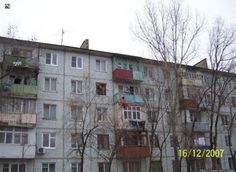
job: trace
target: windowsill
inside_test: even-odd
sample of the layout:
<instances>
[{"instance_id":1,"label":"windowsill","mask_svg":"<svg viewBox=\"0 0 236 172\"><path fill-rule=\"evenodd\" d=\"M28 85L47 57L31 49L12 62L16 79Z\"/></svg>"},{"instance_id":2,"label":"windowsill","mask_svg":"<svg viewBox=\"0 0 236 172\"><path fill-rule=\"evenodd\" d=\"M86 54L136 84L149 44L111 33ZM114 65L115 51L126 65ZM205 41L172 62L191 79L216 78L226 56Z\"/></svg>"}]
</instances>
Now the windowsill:
<instances>
[{"instance_id":1,"label":"windowsill","mask_svg":"<svg viewBox=\"0 0 236 172\"><path fill-rule=\"evenodd\" d=\"M75 92L71 92L72 95L82 95L84 93L81 92L77 93Z\"/></svg>"},{"instance_id":2,"label":"windowsill","mask_svg":"<svg viewBox=\"0 0 236 172\"><path fill-rule=\"evenodd\" d=\"M103 151L109 151L111 149L109 148L97 148L98 150Z\"/></svg>"},{"instance_id":3,"label":"windowsill","mask_svg":"<svg viewBox=\"0 0 236 172\"><path fill-rule=\"evenodd\" d=\"M55 67L59 65L57 64L58 65L50 64L46 64L47 66L51 66Z\"/></svg>"},{"instance_id":4,"label":"windowsill","mask_svg":"<svg viewBox=\"0 0 236 172\"><path fill-rule=\"evenodd\" d=\"M106 71L101 71L95 70L95 72L105 73L109 73Z\"/></svg>"},{"instance_id":5,"label":"windowsill","mask_svg":"<svg viewBox=\"0 0 236 172\"><path fill-rule=\"evenodd\" d=\"M43 118L41 119L43 120L54 121L58 120L55 118L55 119Z\"/></svg>"},{"instance_id":6,"label":"windowsill","mask_svg":"<svg viewBox=\"0 0 236 172\"><path fill-rule=\"evenodd\" d=\"M57 148L55 147L43 147L41 148L47 149L51 149L52 150Z\"/></svg>"},{"instance_id":7,"label":"windowsill","mask_svg":"<svg viewBox=\"0 0 236 172\"><path fill-rule=\"evenodd\" d=\"M59 93L56 91L44 90L42 90L43 92L52 93Z\"/></svg>"},{"instance_id":8,"label":"windowsill","mask_svg":"<svg viewBox=\"0 0 236 172\"><path fill-rule=\"evenodd\" d=\"M75 67L71 67L74 69L79 69L80 70L84 68L82 67L83 68Z\"/></svg>"}]
</instances>

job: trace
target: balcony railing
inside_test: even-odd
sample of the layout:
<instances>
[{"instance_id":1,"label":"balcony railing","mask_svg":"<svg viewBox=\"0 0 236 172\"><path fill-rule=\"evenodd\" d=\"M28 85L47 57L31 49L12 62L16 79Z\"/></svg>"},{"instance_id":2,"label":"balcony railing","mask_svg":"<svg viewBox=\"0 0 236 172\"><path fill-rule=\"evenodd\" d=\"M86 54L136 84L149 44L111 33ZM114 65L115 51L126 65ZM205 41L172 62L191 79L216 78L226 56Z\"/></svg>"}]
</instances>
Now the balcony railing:
<instances>
[{"instance_id":1,"label":"balcony railing","mask_svg":"<svg viewBox=\"0 0 236 172\"><path fill-rule=\"evenodd\" d=\"M117 151L117 155L116 155L118 159L127 158L144 158L150 155L150 151L148 146L132 146L124 147L126 146L123 146L119 147Z\"/></svg>"},{"instance_id":2,"label":"balcony railing","mask_svg":"<svg viewBox=\"0 0 236 172\"><path fill-rule=\"evenodd\" d=\"M113 78L113 80L120 81L126 81L124 82L131 81L136 81L141 82L143 79L143 73L140 71L134 71L130 70L120 69L116 68L118 69L113 70L112 74Z\"/></svg>"},{"instance_id":3,"label":"balcony railing","mask_svg":"<svg viewBox=\"0 0 236 172\"><path fill-rule=\"evenodd\" d=\"M198 79L192 79L182 78L182 84L185 85L198 86L202 86L202 80Z\"/></svg>"},{"instance_id":4,"label":"balcony railing","mask_svg":"<svg viewBox=\"0 0 236 172\"><path fill-rule=\"evenodd\" d=\"M143 104L144 102L144 101L141 95L135 95L118 93L114 95L114 103L118 103L122 97L123 95L124 97L126 102L132 104Z\"/></svg>"},{"instance_id":5,"label":"balcony railing","mask_svg":"<svg viewBox=\"0 0 236 172\"><path fill-rule=\"evenodd\" d=\"M193 131L198 132L209 132L209 122L193 122L195 123L191 122L188 122L187 124L187 128L191 130L193 129Z\"/></svg>"},{"instance_id":6,"label":"balcony railing","mask_svg":"<svg viewBox=\"0 0 236 172\"><path fill-rule=\"evenodd\" d=\"M13 85L7 84L1 84L0 87L0 92L5 95L6 94L10 96L23 97L31 97L29 98L37 97L37 86L35 85L31 85L15 84L11 84Z\"/></svg>"},{"instance_id":7,"label":"balcony railing","mask_svg":"<svg viewBox=\"0 0 236 172\"><path fill-rule=\"evenodd\" d=\"M192 99L182 99L181 102L181 107L187 109L192 108L190 109L194 109L197 108L197 104L198 105L196 100Z\"/></svg>"},{"instance_id":8,"label":"balcony railing","mask_svg":"<svg viewBox=\"0 0 236 172\"><path fill-rule=\"evenodd\" d=\"M30 128L34 127L36 124L36 114L31 114L15 113L2 113L1 111L0 116L0 122L3 124L11 126L30 127L28 128Z\"/></svg>"}]
</instances>

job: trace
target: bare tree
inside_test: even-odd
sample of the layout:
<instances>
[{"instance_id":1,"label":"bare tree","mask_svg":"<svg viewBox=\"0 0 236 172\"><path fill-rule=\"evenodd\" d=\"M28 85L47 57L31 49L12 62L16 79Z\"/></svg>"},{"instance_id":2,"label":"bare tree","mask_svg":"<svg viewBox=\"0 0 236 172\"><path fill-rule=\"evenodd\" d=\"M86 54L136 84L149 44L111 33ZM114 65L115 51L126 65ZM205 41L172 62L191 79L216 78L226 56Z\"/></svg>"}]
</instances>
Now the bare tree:
<instances>
[{"instance_id":1,"label":"bare tree","mask_svg":"<svg viewBox=\"0 0 236 172\"><path fill-rule=\"evenodd\" d=\"M168 6L158 1L158 6L151 1L148 1L145 7L145 14L137 16L137 28L135 32L136 37L147 44L150 48L152 50L153 54L157 60L161 60L163 64L162 68L165 79L166 94L168 95L169 107L168 120L171 131L171 135L173 136L174 149L175 167L174 167L176 171L181 171L181 166L180 159L178 155L178 130L180 115L179 108L179 80L180 82L179 70L182 64L189 62L192 58L196 56L197 50L197 46L196 41L202 29L204 21L197 16L192 17L189 10L185 10L183 4L177 1L172 1ZM168 63L171 62L172 64Z\"/></svg>"}]
</instances>

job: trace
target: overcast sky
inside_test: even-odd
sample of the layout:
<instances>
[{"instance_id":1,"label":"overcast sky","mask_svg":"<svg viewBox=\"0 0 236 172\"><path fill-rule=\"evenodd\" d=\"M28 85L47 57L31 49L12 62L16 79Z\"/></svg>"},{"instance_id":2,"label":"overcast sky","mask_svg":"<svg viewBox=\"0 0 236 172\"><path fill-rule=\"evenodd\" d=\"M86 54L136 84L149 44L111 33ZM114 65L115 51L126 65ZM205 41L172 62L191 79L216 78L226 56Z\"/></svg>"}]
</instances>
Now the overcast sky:
<instances>
[{"instance_id":1,"label":"overcast sky","mask_svg":"<svg viewBox=\"0 0 236 172\"><path fill-rule=\"evenodd\" d=\"M75 46L79 47L84 39L88 38L90 42L90 48L97 50L142 56L143 57L148 56L148 50L138 41L134 37L131 31L132 25L135 20L135 16L138 11L142 11L146 0L0 0L0 22L1 20L0 35L2 36L6 35L8 25L10 24L18 26L19 33L18 36L23 39L28 39L34 34L38 39L41 42L60 44L61 40L62 27L65 31L63 45ZM189 5L192 10L198 10L200 14L205 16L208 21L209 26L213 19L220 16L225 19L228 24L236 25L236 0L185 0ZM10 3L11 7L10 9L4 9L5 3Z\"/></svg>"}]
</instances>

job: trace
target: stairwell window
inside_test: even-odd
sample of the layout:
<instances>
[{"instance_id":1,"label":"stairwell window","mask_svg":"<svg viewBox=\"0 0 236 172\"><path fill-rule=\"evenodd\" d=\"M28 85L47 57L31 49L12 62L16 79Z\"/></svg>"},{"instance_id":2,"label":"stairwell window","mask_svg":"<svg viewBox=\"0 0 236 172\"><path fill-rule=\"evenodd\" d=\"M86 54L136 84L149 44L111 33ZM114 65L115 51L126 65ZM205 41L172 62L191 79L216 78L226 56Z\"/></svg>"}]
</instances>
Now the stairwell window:
<instances>
[{"instance_id":1,"label":"stairwell window","mask_svg":"<svg viewBox=\"0 0 236 172\"><path fill-rule=\"evenodd\" d=\"M56 118L56 105L52 104L44 104L44 114L43 119L51 120L55 120Z\"/></svg>"},{"instance_id":2,"label":"stairwell window","mask_svg":"<svg viewBox=\"0 0 236 172\"><path fill-rule=\"evenodd\" d=\"M104 135L100 134L102 135L97 135L97 141L98 149L109 149L109 135Z\"/></svg>"},{"instance_id":3,"label":"stairwell window","mask_svg":"<svg viewBox=\"0 0 236 172\"><path fill-rule=\"evenodd\" d=\"M96 71L101 72L106 72L106 61L105 60L97 59L96 62Z\"/></svg>"},{"instance_id":4,"label":"stairwell window","mask_svg":"<svg viewBox=\"0 0 236 172\"><path fill-rule=\"evenodd\" d=\"M98 122L105 121L106 121L107 117L107 108L103 107L98 107L96 108L97 120Z\"/></svg>"},{"instance_id":5,"label":"stairwell window","mask_svg":"<svg viewBox=\"0 0 236 172\"><path fill-rule=\"evenodd\" d=\"M46 77L45 79L45 83L44 87L45 91L56 91L56 83L57 79L55 78Z\"/></svg>"},{"instance_id":6,"label":"stairwell window","mask_svg":"<svg viewBox=\"0 0 236 172\"><path fill-rule=\"evenodd\" d=\"M51 53L46 53L46 64L51 65L57 66L58 61L57 56L57 54Z\"/></svg>"},{"instance_id":7,"label":"stairwell window","mask_svg":"<svg viewBox=\"0 0 236 172\"><path fill-rule=\"evenodd\" d=\"M82 58L80 57L72 56L71 61L71 65L73 68L82 69L83 67L82 62Z\"/></svg>"},{"instance_id":8,"label":"stairwell window","mask_svg":"<svg viewBox=\"0 0 236 172\"><path fill-rule=\"evenodd\" d=\"M46 148L55 148L56 138L56 133L44 133L42 134L43 140L42 138L43 143L43 147Z\"/></svg>"},{"instance_id":9,"label":"stairwell window","mask_svg":"<svg viewBox=\"0 0 236 172\"><path fill-rule=\"evenodd\" d=\"M81 138L82 134L80 133L75 133L71 134L71 147L73 148L77 148L82 146L82 136Z\"/></svg>"},{"instance_id":10,"label":"stairwell window","mask_svg":"<svg viewBox=\"0 0 236 172\"><path fill-rule=\"evenodd\" d=\"M71 83L71 89L72 93L82 93L82 81L74 80L72 80Z\"/></svg>"},{"instance_id":11,"label":"stairwell window","mask_svg":"<svg viewBox=\"0 0 236 172\"><path fill-rule=\"evenodd\" d=\"M82 106L72 105L71 108L71 119L75 121L73 122L82 121L83 119L83 111Z\"/></svg>"}]
</instances>

